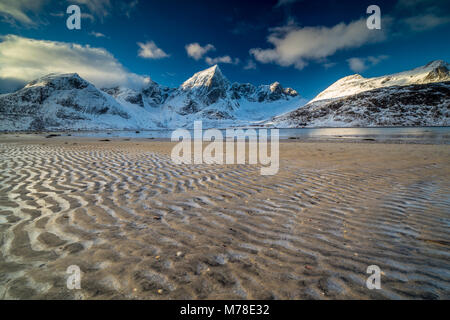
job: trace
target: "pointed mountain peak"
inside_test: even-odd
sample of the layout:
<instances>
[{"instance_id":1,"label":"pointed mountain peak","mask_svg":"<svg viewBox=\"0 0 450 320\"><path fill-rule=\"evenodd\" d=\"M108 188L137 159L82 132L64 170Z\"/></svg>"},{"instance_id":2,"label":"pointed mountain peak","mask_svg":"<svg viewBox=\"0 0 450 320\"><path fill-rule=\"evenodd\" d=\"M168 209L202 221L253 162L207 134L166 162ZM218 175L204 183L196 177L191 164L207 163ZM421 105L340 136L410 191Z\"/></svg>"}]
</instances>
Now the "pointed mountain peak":
<instances>
[{"instance_id":1,"label":"pointed mountain peak","mask_svg":"<svg viewBox=\"0 0 450 320\"><path fill-rule=\"evenodd\" d=\"M278 81L273 83L269 86L270 91L273 93L283 93L284 91L284 89Z\"/></svg>"},{"instance_id":2,"label":"pointed mountain peak","mask_svg":"<svg viewBox=\"0 0 450 320\"><path fill-rule=\"evenodd\" d=\"M270 85L272 89L273 88L281 87L281 86L280 82L276 81L277 82L274 82Z\"/></svg>"},{"instance_id":3,"label":"pointed mountain peak","mask_svg":"<svg viewBox=\"0 0 450 320\"><path fill-rule=\"evenodd\" d=\"M202 74L206 76L214 77L218 77L225 78L219 66L216 64L211 67L197 73L195 74Z\"/></svg>"},{"instance_id":4,"label":"pointed mountain peak","mask_svg":"<svg viewBox=\"0 0 450 320\"><path fill-rule=\"evenodd\" d=\"M208 69L207 70L211 69L212 70L216 71L221 72L221 71L218 64L216 64L214 65Z\"/></svg>"},{"instance_id":5,"label":"pointed mountain peak","mask_svg":"<svg viewBox=\"0 0 450 320\"><path fill-rule=\"evenodd\" d=\"M443 60L435 60L430 62L423 67L428 68L435 68L444 67L448 68L449 66L449 64Z\"/></svg>"},{"instance_id":6,"label":"pointed mountain peak","mask_svg":"<svg viewBox=\"0 0 450 320\"><path fill-rule=\"evenodd\" d=\"M228 80L224 76L221 71L218 65L214 65L214 66L196 73L190 78L183 83L181 87L184 90L188 89L192 89L200 87L205 87L207 88L219 86L228 86Z\"/></svg>"},{"instance_id":7,"label":"pointed mountain peak","mask_svg":"<svg viewBox=\"0 0 450 320\"><path fill-rule=\"evenodd\" d=\"M197 73L202 73L214 75L216 74L221 75L223 76L222 72L218 64L216 64L212 66L211 67L206 69L199 72Z\"/></svg>"}]
</instances>

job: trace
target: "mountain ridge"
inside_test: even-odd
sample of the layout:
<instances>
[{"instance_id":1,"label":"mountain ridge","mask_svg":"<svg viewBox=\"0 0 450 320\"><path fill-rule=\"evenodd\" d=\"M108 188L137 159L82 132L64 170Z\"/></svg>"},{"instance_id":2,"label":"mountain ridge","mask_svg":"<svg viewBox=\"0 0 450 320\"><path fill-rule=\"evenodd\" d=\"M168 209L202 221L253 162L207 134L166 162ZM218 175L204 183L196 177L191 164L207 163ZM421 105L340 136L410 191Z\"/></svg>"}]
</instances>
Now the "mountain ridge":
<instances>
[{"instance_id":1,"label":"mountain ridge","mask_svg":"<svg viewBox=\"0 0 450 320\"><path fill-rule=\"evenodd\" d=\"M231 83L216 65L196 73L177 88L163 86L151 80L140 90L122 87L105 88L99 89L75 73L61 74L52 73L34 80L13 93L0 95L0 130L20 131L53 130L151 129L191 128L195 120L203 120L205 128L256 125L283 127L364 126L406 126L449 125L450 91L450 66L445 61L437 60L418 68L389 75L365 79L360 75L352 75L339 79L308 103L292 88L283 88L279 82L257 86L247 83Z\"/></svg>"},{"instance_id":2,"label":"mountain ridge","mask_svg":"<svg viewBox=\"0 0 450 320\"><path fill-rule=\"evenodd\" d=\"M139 90L122 87L103 88L99 89L75 73L62 74L52 73L29 82L23 88L12 93L0 95L0 130L54 130L63 129L68 130L176 128L190 126L194 120L204 119L211 126L228 126L236 122L244 124L255 119L260 120L276 115L279 109L293 109L301 100L297 92L291 88L283 89L279 83L275 86L269 85L256 87L250 84L230 84L217 65L196 73L177 88L168 88L151 80L146 86Z\"/></svg>"},{"instance_id":3,"label":"mountain ridge","mask_svg":"<svg viewBox=\"0 0 450 320\"><path fill-rule=\"evenodd\" d=\"M275 117L265 123L265 125L281 127L324 127L379 126L448 126L450 122L449 108L450 104L450 65L442 60L435 60L423 66L408 71L367 79L357 74L341 78L327 88L306 104L290 112Z\"/></svg>"},{"instance_id":4,"label":"mountain ridge","mask_svg":"<svg viewBox=\"0 0 450 320\"><path fill-rule=\"evenodd\" d=\"M351 75L341 78L327 88L310 101L311 102L341 97L383 87L398 85L421 84L450 81L450 65L446 62L442 60L434 60L423 66L415 68L411 70L396 73L388 75L369 78L365 78L358 74Z\"/></svg>"}]
</instances>

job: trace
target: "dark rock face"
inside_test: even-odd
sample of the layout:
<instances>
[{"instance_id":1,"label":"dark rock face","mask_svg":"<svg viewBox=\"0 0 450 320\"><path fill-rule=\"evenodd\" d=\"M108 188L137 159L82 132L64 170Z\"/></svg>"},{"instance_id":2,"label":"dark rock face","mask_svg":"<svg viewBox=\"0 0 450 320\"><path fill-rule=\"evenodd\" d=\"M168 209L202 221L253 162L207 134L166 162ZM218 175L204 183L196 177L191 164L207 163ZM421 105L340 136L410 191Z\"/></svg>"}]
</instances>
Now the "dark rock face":
<instances>
[{"instance_id":1,"label":"dark rock face","mask_svg":"<svg viewBox=\"0 0 450 320\"><path fill-rule=\"evenodd\" d=\"M270 86L270 90L269 99L272 100L276 100L281 99L284 93L284 90L280 83L276 82Z\"/></svg>"},{"instance_id":2,"label":"dark rock face","mask_svg":"<svg viewBox=\"0 0 450 320\"><path fill-rule=\"evenodd\" d=\"M250 84L241 84L235 83L230 87L231 96L230 94L231 99L239 99L244 98L250 101L257 102L271 102L281 100L285 100L291 97L295 97L299 94L294 90L290 88L283 89L280 83L276 82L269 86L264 86L256 87Z\"/></svg>"},{"instance_id":3,"label":"dark rock face","mask_svg":"<svg viewBox=\"0 0 450 320\"><path fill-rule=\"evenodd\" d=\"M202 112L202 116L205 118L215 120L225 120L234 119L234 117L228 113L224 111L212 110L207 110Z\"/></svg>"},{"instance_id":4,"label":"dark rock face","mask_svg":"<svg viewBox=\"0 0 450 320\"><path fill-rule=\"evenodd\" d=\"M34 131L41 131L45 130L45 124L42 118L35 118L30 124L29 126L29 130Z\"/></svg>"},{"instance_id":5,"label":"dark rock face","mask_svg":"<svg viewBox=\"0 0 450 320\"><path fill-rule=\"evenodd\" d=\"M135 94L137 95L132 95L126 98L126 102L127 101L134 104L141 106L139 107L144 107L144 105L143 101L142 94Z\"/></svg>"},{"instance_id":6,"label":"dark rock face","mask_svg":"<svg viewBox=\"0 0 450 320\"><path fill-rule=\"evenodd\" d=\"M290 97L294 97L298 96L298 93L294 90L290 88L284 89L279 82L276 82L267 87L269 88L265 90L260 90L258 93L258 102L271 101L276 101L284 99L285 100L289 98Z\"/></svg>"},{"instance_id":7,"label":"dark rock face","mask_svg":"<svg viewBox=\"0 0 450 320\"><path fill-rule=\"evenodd\" d=\"M431 72L429 73L425 79L425 80L430 81L435 81L433 82L441 81L449 78L449 73L450 73L448 68L444 66L440 66L436 68Z\"/></svg>"},{"instance_id":8,"label":"dark rock face","mask_svg":"<svg viewBox=\"0 0 450 320\"><path fill-rule=\"evenodd\" d=\"M197 103L193 100L189 100L189 102L182 108L178 111L179 114L184 115L192 114L197 112L201 110L200 109Z\"/></svg>"},{"instance_id":9,"label":"dark rock face","mask_svg":"<svg viewBox=\"0 0 450 320\"><path fill-rule=\"evenodd\" d=\"M158 85L156 82L151 81L148 85L141 90L134 90L132 89L115 87L111 88L103 88L102 91L110 95L116 99L122 99L127 102L143 107L147 104L152 107L157 107L164 103L170 95L174 90L170 88Z\"/></svg>"},{"instance_id":10,"label":"dark rock face","mask_svg":"<svg viewBox=\"0 0 450 320\"><path fill-rule=\"evenodd\" d=\"M256 87L250 84L244 84L234 83L231 87L230 89L231 93L231 98L234 99L248 98L252 96L255 92L256 91Z\"/></svg>"},{"instance_id":11,"label":"dark rock face","mask_svg":"<svg viewBox=\"0 0 450 320\"><path fill-rule=\"evenodd\" d=\"M437 125L450 125L450 82L440 82L442 83L420 84L400 87L396 86L381 88L337 99L327 102L314 102L298 109L286 115L273 119L277 121L286 121L292 126L313 126L328 119L338 122L347 123L357 123L361 126L397 126L414 125L418 126Z\"/></svg>"},{"instance_id":12,"label":"dark rock face","mask_svg":"<svg viewBox=\"0 0 450 320\"><path fill-rule=\"evenodd\" d=\"M147 87L142 90L142 95L147 98L147 102L148 102L150 106L155 107L160 105L163 104L174 90L170 88L158 85L158 84L152 81Z\"/></svg>"},{"instance_id":13,"label":"dark rock face","mask_svg":"<svg viewBox=\"0 0 450 320\"><path fill-rule=\"evenodd\" d=\"M205 100L207 105L209 105L215 103L221 98L225 98L226 96L226 89L219 87L215 87L217 88L210 89L206 96L206 98Z\"/></svg>"},{"instance_id":14,"label":"dark rock face","mask_svg":"<svg viewBox=\"0 0 450 320\"><path fill-rule=\"evenodd\" d=\"M285 94L291 97L297 97L299 95L297 91L291 88L285 88L284 90L284 94Z\"/></svg>"},{"instance_id":15,"label":"dark rock face","mask_svg":"<svg viewBox=\"0 0 450 320\"><path fill-rule=\"evenodd\" d=\"M114 97L117 97L120 92L120 88L118 87L114 87L112 88L102 88L101 90L106 93Z\"/></svg>"}]
</instances>

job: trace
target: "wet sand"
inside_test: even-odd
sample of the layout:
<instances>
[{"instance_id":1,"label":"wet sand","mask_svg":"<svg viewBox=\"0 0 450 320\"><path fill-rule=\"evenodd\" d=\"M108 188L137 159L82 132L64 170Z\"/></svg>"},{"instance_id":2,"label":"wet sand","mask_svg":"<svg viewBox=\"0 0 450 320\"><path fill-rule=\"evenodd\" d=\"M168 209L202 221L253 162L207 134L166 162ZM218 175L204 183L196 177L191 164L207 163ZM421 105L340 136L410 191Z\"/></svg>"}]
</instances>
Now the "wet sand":
<instances>
[{"instance_id":1,"label":"wet sand","mask_svg":"<svg viewBox=\"0 0 450 320\"><path fill-rule=\"evenodd\" d=\"M169 159L173 143L141 139L101 141L97 139L8 134L0 137L0 298L7 299L450 299L450 145L437 145L325 142L306 143L290 141L280 143L280 172L274 176L261 176L258 165L176 165ZM381 290L368 290L365 284L369 264L381 267ZM81 290L68 290L66 268L77 264L82 271Z\"/></svg>"}]
</instances>

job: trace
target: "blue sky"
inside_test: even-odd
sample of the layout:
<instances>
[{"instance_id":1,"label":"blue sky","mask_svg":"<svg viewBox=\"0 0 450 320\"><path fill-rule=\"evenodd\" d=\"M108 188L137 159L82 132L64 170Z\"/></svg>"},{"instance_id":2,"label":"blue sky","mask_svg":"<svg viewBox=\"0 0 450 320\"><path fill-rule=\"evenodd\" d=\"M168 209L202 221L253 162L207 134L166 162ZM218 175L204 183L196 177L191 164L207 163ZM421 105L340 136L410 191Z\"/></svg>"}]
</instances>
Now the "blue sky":
<instances>
[{"instance_id":1,"label":"blue sky","mask_svg":"<svg viewBox=\"0 0 450 320\"><path fill-rule=\"evenodd\" d=\"M450 2L434 0L406 0L390 1L284 0L170 1L74 0L70 1L30 0L0 0L0 92L9 91L36 76L51 72L77 72L98 86L124 85L139 86L146 76L163 85L177 86L196 72L218 62L223 72L230 81L266 84L276 81L295 89L306 98L312 98L341 77L356 73L368 77L392 73L416 67L437 59L450 60ZM381 8L382 30L368 30L365 26L367 6L375 3ZM66 26L66 8L71 4L79 5L82 15L81 30L68 30Z\"/></svg>"}]
</instances>

